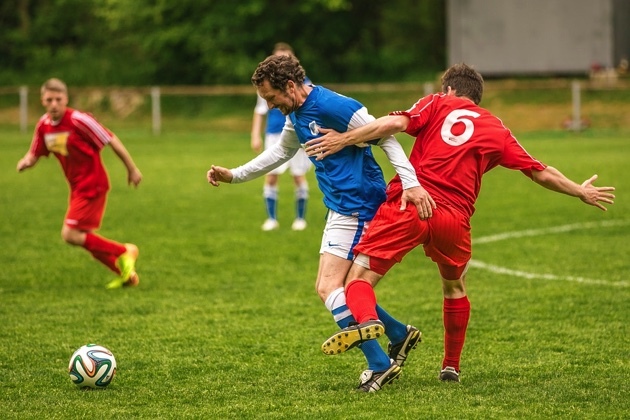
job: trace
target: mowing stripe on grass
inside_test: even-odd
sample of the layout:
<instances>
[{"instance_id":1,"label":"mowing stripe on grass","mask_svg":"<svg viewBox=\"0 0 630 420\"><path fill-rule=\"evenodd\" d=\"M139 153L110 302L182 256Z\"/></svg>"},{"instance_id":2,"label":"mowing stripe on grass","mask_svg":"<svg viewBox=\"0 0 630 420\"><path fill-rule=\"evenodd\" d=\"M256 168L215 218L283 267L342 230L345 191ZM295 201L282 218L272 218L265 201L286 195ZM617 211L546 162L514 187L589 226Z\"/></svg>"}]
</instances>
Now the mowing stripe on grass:
<instances>
[{"instance_id":1,"label":"mowing stripe on grass","mask_svg":"<svg viewBox=\"0 0 630 420\"><path fill-rule=\"evenodd\" d=\"M506 239L535 236L554 233L561 233L581 229L590 229L600 227L605 227L624 226L630 224L630 220L610 220L608 221L579 223L540 229L535 229L510 232L482 237L473 240L473 244L480 244L494 242ZM486 263L472 259L469 264L472 267L483 269L496 273L531 279L556 280L575 282L586 284L603 285L617 287L628 287L630 284L628 281L611 282L610 281L571 276L561 276L545 273L541 274L509 269L508 268Z\"/></svg>"},{"instance_id":2,"label":"mowing stripe on grass","mask_svg":"<svg viewBox=\"0 0 630 420\"><path fill-rule=\"evenodd\" d=\"M510 232L482 237L473 239L473 244L481 244L499 241L507 239L543 235L545 234L560 233L581 229L590 229L598 227L605 227L624 226L630 224L630 220L604 220L606 221L579 223L571 224L539 229L534 229Z\"/></svg>"}]
</instances>

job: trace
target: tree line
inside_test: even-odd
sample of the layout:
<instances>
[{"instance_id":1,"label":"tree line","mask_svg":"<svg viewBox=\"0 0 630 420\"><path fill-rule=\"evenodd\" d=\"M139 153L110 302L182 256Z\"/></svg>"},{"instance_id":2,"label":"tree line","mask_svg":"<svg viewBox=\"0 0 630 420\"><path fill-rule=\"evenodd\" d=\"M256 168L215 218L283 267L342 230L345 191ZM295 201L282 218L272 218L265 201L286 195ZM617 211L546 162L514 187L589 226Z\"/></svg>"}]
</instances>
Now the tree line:
<instances>
[{"instance_id":1,"label":"tree line","mask_svg":"<svg viewBox=\"0 0 630 420\"><path fill-rule=\"evenodd\" d=\"M445 0L93 0L16 0L1 2L0 10L0 86L37 85L49 77L60 77L70 84L80 86L109 85L192 85L247 84L257 64L268 55L276 42L282 41L291 44L310 77L315 81L330 82L420 81L432 76L445 67Z\"/></svg>"}]
</instances>

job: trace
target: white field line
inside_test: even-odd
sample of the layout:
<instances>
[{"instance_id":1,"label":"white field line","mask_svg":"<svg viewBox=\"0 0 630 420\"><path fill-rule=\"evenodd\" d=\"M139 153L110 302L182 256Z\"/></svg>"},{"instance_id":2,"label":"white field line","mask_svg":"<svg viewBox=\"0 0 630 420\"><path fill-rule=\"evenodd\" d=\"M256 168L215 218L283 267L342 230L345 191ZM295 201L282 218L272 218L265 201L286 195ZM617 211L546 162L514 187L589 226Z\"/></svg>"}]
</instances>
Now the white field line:
<instances>
[{"instance_id":1,"label":"white field line","mask_svg":"<svg viewBox=\"0 0 630 420\"><path fill-rule=\"evenodd\" d=\"M585 229L590 229L600 227L605 227L624 226L630 224L630 220L611 220L609 221L593 222L579 223L546 228L510 232L482 237L473 240L473 244L480 244L494 242L508 239L532 236L538 236L546 234L562 233L574 230Z\"/></svg>"},{"instance_id":2,"label":"white field line","mask_svg":"<svg viewBox=\"0 0 630 420\"><path fill-rule=\"evenodd\" d=\"M536 236L548 234L561 233L581 229L590 229L600 227L605 227L624 226L630 224L630 220L609 220L611 221L579 223L540 229L535 229L510 232L482 237L473 240L473 244L479 244L488 243L515 238ZM560 281L567 281L586 284L603 285L617 287L626 287L630 286L629 281L610 282L610 281L571 276L559 276L551 274L540 274L511 269L495 265L472 259L468 264L473 267L487 270L498 274L502 274L530 279L538 279Z\"/></svg>"}]
</instances>

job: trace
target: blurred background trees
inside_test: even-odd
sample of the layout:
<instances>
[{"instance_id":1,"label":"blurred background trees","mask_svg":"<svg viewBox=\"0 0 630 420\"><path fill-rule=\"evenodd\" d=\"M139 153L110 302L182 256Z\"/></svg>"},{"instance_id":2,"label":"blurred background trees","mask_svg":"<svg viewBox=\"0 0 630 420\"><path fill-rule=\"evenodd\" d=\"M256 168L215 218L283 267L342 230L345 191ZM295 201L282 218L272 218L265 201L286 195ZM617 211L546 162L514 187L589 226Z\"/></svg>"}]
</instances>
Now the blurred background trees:
<instances>
[{"instance_id":1,"label":"blurred background trees","mask_svg":"<svg viewBox=\"0 0 630 420\"><path fill-rule=\"evenodd\" d=\"M188 85L247 84L257 64L270 53L274 43L284 41L291 44L312 79L321 82L417 81L432 77L445 67L445 0L299 0L85 0L15 0L1 2L0 11L0 85L39 84L48 77L55 76L62 78L72 85Z\"/></svg>"}]
</instances>

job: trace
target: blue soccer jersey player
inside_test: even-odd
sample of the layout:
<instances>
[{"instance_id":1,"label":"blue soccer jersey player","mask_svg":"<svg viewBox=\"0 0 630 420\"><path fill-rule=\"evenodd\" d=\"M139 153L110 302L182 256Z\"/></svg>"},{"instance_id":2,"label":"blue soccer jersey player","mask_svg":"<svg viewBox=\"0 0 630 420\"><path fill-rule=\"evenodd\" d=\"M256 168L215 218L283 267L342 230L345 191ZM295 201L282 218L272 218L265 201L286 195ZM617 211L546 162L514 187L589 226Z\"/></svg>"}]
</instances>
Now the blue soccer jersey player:
<instances>
[{"instance_id":1,"label":"blue soccer jersey player","mask_svg":"<svg viewBox=\"0 0 630 420\"><path fill-rule=\"evenodd\" d=\"M312 157L318 185L323 194L328 213L321 244L319 268L315 288L339 327L343 328L355 321L346 304L343 286L345 277L352 263L352 251L385 197L385 183L382 172L372 153L370 145L365 143L345 148L337 153L319 161ZM266 100L270 108L276 108L289 117L283 130L279 143L243 165L233 169L212 165L207 174L208 182L216 187L221 183L241 183L261 176L292 158L305 142L320 136L320 128L330 128L343 132L367 124L375 119L359 101L318 86L304 84L305 74L298 60L291 56L270 56L259 64L251 79L259 94ZM367 392L377 391L398 377L407 354L422 339L418 328L400 323L377 305L379 318L385 326L375 325L373 333L377 336L385 332L391 343L389 355L385 354L376 340L365 342L360 346L368 362L368 369L362 373L358 389ZM381 147L401 178L404 190L403 208L409 203L418 207L419 213L425 213L435 205L428 193L421 187L401 145L391 136L369 142Z\"/></svg>"},{"instance_id":2,"label":"blue soccer jersey player","mask_svg":"<svg viewBox=\"0 0 630 420\"><path fill-rule=\"evenodd\" d=\"M294 182L295 202L295 218L291 226L291 230L300 231L306 229L307 223L305 218L309 193L309 187L306 175L312 165L304 150L299 150L292 159L266 174L263 189L263 195L266 213L267 217L261 227L263 231L278 230L280 226L277 213L279 194L279 177L288 170L292 176ZM287 117L277 108L269 108L266 100L258 95L253 114L251 136L251 147L254 152L259 153L275 145L279 141ZM273 55L294 55L293 49L288 43L279 42L274 46ZM307 77L304 84L311 84Z\"/></svg>"}]
</instances>

